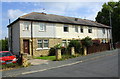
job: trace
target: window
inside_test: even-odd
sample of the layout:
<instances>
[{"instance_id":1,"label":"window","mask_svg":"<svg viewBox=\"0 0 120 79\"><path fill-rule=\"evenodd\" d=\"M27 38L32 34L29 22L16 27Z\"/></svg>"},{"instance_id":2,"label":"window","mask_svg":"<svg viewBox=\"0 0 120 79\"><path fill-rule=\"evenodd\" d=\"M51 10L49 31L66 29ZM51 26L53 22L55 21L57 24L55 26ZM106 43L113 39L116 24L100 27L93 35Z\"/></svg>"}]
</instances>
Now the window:
<instances>
[{"instance_id":1,"label":"window","mask_svg":"<svg viewBox=\"0 0 120 79\"><path fill-rule=\"evenodd\" d=\"M46 29L46 24L44 23L40 23L40 31L45 31Z\"/></svg>"},{"instance_id":2,"label":"window","mask_svg":"<svg viewBox=\"0 0 120 79\"><path fill-rule=\"evenodd\" d=\"M105 33L105 28L102 28L102 31L104 35Z\"/></svg>"},{"instance_id":3,"label":"window","mask_svg":"<svg viewBox=\"0 0 120 79\"><path fill-rule=\"evenodd\" d=\"M38 40L38 48L42 48L42 40Z\"/></svg>"},{"instance_id":4,"label":"window","mask_svg":"<svg viewBox=\"0 0 120 79\"><path fill-rule=\"evenodd\" d=\"M44 41L44 45L43 45L45 48L48 47L48 40L42 40Z\"/></svg>"},{"instance_id":5,"label":"window","mask_svg":"<svg viewBox=\"0 0 120 79\"><path fill-rule=\"evenodd\" d=\"M24 22L24 30L29 30L29 25L31 25L27 22Z\"/></svg>"},{"instance_id":6,"label":"window","mask_svg":"<svg viewBox=\"0 0 120 79\"><path fill-rule=\"evenodd\" d=\"M88 27L88 33L92 33L92 27Z\"/></svg>"},{"instance_id":7,"label":"window","mask_svg":"<svg viewBox=\"0 0 120 79\"><path fill-rule=\"evenodd\" d=\"M78 26L75 26L75 32L78 32Z\"/></svg>"},{"instance_id":8,"label":"window","mask_svg":"<svg viewBox=\"0 0 120 79\"><path fill-rule=\"evenodd\" d=\"M68 25L64 25L64 29L63 30L64 32L68 32L69 30Z\"/></svg>"},{"instance_id":9,"label":"window","mask_svg":"<svg viewBox=\"0 0 120 79\"><path fill-rule=\"evenodd\" d=\"M83 27L81 25L80 30L80 32L83 33Z\"/></svg>"},{"instance_id":10,"label":"window","mask_svg":"<svg viewBox=\"0 0 120 79\"><path fill-rule=\"evenodd\" d=\"M38 40L38 48L48 48L48 40Z\"/></svg>"},{"instance_id":11,"label":"window","mask_svg":"<svg viewBox=\"0 0 120 79\"><path fill-rule=\"evenodd\" d=\"M65 47L69 45L70 41L71 40L62 40L62 46Z\"/></svg>"}]
</instances>

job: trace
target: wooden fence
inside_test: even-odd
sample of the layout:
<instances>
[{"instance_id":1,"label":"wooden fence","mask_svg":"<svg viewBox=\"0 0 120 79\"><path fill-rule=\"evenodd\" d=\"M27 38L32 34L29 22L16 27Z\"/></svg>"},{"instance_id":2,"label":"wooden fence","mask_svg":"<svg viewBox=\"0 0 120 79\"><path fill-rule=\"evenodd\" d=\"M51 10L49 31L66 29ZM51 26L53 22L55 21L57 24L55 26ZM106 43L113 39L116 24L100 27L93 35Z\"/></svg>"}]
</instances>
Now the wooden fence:
<instances>
[{"instance_id":1,"label":"wooden fence","mask_svg":"<svg viewBox=\"0 0 120 79\"><path fill-rule=\"evenodd\" d=\"M120 42L119 42L115 44L115 48L120 48Z\"/></svg>"},{"instance_id":2,"label":"wooden fence","mask_svg":"<svg viewBox=\"0 0 120 79\"><path fill-rule=\"evenodd\" d=\"M102 43L98 45L94 44L91 46L87 48L87 54L96 53L94 52L99 52L107 50L110 50L110 44L108 43Z\"/></svg>"}]
</instances>

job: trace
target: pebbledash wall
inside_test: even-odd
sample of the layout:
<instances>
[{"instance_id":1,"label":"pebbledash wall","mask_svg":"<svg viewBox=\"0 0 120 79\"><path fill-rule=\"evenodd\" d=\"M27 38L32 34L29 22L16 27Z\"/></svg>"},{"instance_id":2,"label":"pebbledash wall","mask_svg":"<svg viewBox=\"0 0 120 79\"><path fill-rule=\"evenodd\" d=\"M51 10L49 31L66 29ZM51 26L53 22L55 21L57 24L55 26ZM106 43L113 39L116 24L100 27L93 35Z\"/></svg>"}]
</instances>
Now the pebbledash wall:
<instances>
[{"instance_id":1,"label":"pebbledash wall","mask_svg":"<svg viewBox=\"0 0 120 79\"><path fill-rule=\"evenodd\" d=\"M102 43L102 40L106 39L106 42L108 42L110 38L110 29L105 28L105 34L103 34L102 29L103 28L93 27L92 28L92 33L88 33L88 26L83 26L84 31L82 34L80 31L80 27L82 26L76 25L78 26L68 24L69 28L69 31L68 32L64 32L63 30L64 24L56 23L46 23L46 29L46 30L42 32L38 29L40 29L39 23L44 23L46 22L32 22L32 27L33 37L31 40L31 21L19 21L12 25L12 28L15 28L13 29L12 30L14 34L12 38L13 41L12 46L10 42L9 42L11 46L9 47L13 46L13 50L17 55L21 53L24 53L23 48L23 40L29 40L29 50L30 54L28 55L32 55L32 51L33 52L33 56L35 56L48 55L49 53L49 49L59 43L62 43L62 40L68 40L77 39L81 39L87 36L91 37L93 39L99 39ZM42 48L44 49L38 48L38 46L37 40L39 40L40 39L44 39L49 41L48 46L48 48ZM29 30L24 30L24 22L27 22L29 25ZM75 27L78 27L78 32L75 32ZM9 26L8 30L11 31ZM11 38L8 39L11 40ZM12 33L8 33L10 34ZM10 36L12 35L8 35ZM31 46L32 45L34 46Z\"/></svg>"}]
</instances>

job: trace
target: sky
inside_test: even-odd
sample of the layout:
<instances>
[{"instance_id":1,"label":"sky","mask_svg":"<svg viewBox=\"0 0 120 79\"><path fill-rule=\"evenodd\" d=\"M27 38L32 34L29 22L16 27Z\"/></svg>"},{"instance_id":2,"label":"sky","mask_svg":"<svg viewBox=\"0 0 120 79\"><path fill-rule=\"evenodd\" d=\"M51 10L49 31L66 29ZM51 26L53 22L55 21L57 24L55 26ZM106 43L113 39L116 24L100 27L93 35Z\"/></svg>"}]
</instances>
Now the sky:
<instances>
[{"instance_id":1,"label":"sky","mask_svg":"<svg viewBox=\"0 0 120 79\"><path fill-rule=\"evenodd\" d=\"M53 14L67 16L71 17L75 17L79 18L92 20L95 21L95 17L96 17L98 12L102 9L102 5L106 2L101 1L103 2L74 2L74 0L71 2L54 2L54 1L52 2L48 1L50 2L45 1L47 2L26 2L28 1L24 2L4 2L0 3L1 5L0 4L1 10L0 15L3 15L1 16L0 16L2 19L2 23L0 23L0 25L3 27L0 27L0 39L7 37L8 37L8 31L7 26L9 23L9 18L11 21L12 22L19 17L26 14L33 12L44 12L48 14ZM46 10L43 10L44 9Z\"/></svg>"}]
</instances>

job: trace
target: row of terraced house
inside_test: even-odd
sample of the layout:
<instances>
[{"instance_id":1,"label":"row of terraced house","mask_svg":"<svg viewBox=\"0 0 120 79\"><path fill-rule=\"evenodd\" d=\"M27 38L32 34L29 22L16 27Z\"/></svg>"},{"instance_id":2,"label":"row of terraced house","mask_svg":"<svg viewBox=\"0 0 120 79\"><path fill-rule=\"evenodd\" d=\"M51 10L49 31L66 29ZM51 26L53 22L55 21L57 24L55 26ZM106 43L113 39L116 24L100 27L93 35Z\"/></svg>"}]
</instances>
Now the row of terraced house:
<instances>
[{"instance_id":1,"label":"row of terraced house","mask_svg":"<svg viewBox=\"0 0 120 79\"><path fill-rule=\"evenodd\" d=\"M85 37L88 36L93 39L96 40L100 40L100 42L107 43L110 41L111 37L110 38L111 32L111 28L108 26L92 21L78 18L62 16L50 14L33 12L22 16L21 16L13 22L7 26L8 28L9 46L9 50L13 52L14 54L19 55L22 53L26 53L30 56L35 56L48 55L49 53L49 49L59 43L62 43L63 46L65 46L65 44L71 42L69 41L75 39L80 40Z\"/></svg>"}]
</instances>

